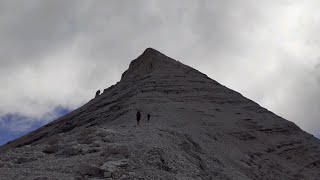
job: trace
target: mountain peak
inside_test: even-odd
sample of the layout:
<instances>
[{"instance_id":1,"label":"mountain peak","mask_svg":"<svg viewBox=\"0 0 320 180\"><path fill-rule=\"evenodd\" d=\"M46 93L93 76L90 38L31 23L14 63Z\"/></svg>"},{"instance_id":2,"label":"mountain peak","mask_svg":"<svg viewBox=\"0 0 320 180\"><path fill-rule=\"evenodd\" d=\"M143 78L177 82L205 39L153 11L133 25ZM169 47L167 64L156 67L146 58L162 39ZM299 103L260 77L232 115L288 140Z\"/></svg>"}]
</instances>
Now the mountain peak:
<instances>
[{"instance_id":1,"label":"mountain peak","mask_svg":"<svg viewBox=\"0 0 320 180\"><path fill-rule=\"evenodd\" d=\"M143 53L143 55L160 55L158 54L164 55L162 53L157 50L150 47L148 47L148 49L147 47Z\"/></svg>"},{"instance_id":2,"label":"mountain peak","mask_svg":"<svg viewBox=\"0 0 320 180\"><path fill-rule=\"evenodd\" d=\"M169 57L155 49L149 47L149 48L145 49L143 53L137 58L130 63L129 68L128 70L123 73L121 80L122 81L134 80L135 79L137 80L152 73L153 72L163 70L170 67L177 67L177 61Z\"/></svg>"},{"instance_id":3,"label":"mountain peak","mask_svg":"<svg viewBox=\"0 0 320 180\"><path fill-rule=\"evenodd\" d=\"M151 58L153 62L154 61L161 60L163 61L171 59L173 63L175 60L170 58L164 54L157 50L150 47L149 47L144 50L144 51L137 59L141 60L139 61L144 61Z\"/></svg>"}]
</instances>

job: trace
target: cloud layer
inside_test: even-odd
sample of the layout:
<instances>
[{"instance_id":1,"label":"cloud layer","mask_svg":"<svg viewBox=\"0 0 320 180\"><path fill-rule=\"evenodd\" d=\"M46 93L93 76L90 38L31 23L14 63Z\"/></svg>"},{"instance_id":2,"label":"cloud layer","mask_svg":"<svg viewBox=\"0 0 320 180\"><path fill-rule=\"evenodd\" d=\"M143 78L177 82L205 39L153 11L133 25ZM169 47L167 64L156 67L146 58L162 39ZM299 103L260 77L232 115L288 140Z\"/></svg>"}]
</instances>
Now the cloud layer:
<instances>
[{"instance_id":1,"label":"cloud layer","mask_svg":"<svg viewBox=\"0 0 320 180\"><path fill-rule=\"evenodd\" d=\"M26 2L4 1L0 2L0 67L0 116L15 114L28 117L25 121L40 120L59 105L73 110L94 96L95 90L105 88L117 82L132 60L138 56L146 47L152 47L186 64L193 66L219 82L226 85L274 112L294 122L308 132L319 135L320 123L320 98L318 94L320 87L320 38L317 34L320 28L320 2L315 0L306 1L292 0L272 0L263 2L252 0L245 1L227 0L212 0L194 1L144 0L123 2L115 1L90 1L60 0L52 1L34 0Z\"/></svg>"}]
</instances>

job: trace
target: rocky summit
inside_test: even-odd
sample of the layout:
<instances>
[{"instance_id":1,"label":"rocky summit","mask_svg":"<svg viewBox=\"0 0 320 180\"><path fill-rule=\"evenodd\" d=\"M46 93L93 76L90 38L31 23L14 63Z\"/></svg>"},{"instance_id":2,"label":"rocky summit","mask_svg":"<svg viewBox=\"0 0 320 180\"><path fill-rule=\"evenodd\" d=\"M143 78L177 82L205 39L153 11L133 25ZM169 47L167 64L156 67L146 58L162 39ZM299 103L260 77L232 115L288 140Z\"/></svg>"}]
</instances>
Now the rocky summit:
<instances>
[{"instance_id":1,"label":"rocky summit","mask_svg":"<svg viewBox=\"0 0 320 180\"><path fill-rule=\"evenodd\" d=\"M303 131L293 123L278 116L238 93L226 87L211 79L204 74L165 55L154 49L148 48L136 59L131 62L128 70L124 72L119 82L101 92L97 91L95 98L76 110L20 138L8 143L0 148L0 179L42 180L51 179L65 180L100 179L144 179L183 180L200 179L208 180L219 179L236 180L259 179L320 179L320 140ZM138 110L141 114L140 126L137 125L136 116ZM146 117L150 113L150 120Z\"/></svg>"}]
</instances>

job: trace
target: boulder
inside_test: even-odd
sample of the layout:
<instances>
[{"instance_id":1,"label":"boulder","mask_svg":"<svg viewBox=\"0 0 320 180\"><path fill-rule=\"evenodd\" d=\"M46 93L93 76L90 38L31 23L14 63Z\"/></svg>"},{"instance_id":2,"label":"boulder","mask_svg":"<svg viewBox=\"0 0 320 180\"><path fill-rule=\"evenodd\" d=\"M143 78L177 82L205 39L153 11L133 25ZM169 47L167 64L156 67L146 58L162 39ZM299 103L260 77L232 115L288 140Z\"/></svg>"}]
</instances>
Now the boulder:
<instances>
[{"instance_id":1,"label":"boulder","mask_svg":"<svg viewBox=\"0 0 320 180\"><path fill-rule=\"evenodd\" d=\"M115 141L113 137L109 136L105 137L103 137L102 140L103 142L110 143L114 143Z\"/></svg>"},{"instance_id":2,"label":"boulder","mask_svg":"<svg viewBox=\"0 0 320 180\"><path fill-rule=\"evenodd\" d=\"M128 175L130 177L135 177L137 175L133 172L129 172Z\"/></svg>"},{"instance_id":3,"label":"boulder","mask_svg":"<svg viewBox=\"0 0 320 180\"><path fill-rule=\"evenodd\" d=\"M81 154L85 155L86 154L96 153L101 151L101 148L97 147L85 147L81 149Z\"/></svg>"},{"instance_id":4,"label":"boulder","mask_svg":"<svg viewBox=\"0 0 320 180\"><path fill-rule=\"evenodd\" d=\"M80 144L91 144L96 141L98 141L102 138L98 136L97 136L95 132L98 130L94 128L88 128L86 129L81 131L80 135L77 138L77 142Z\"/></svg>"},{"instance_id":5,"label":"boulder","mask_svg":"<svg viewBox=\"0 0 320 180\"><path fill-rule=\"evenodd\" d=\"M59 144L55 144L53 145L47 145L43 151L44 153L51 154L58 152L60 148L60 145Z\"/></svg>"},{"instance_id":6,"label":"boulder","mask_svg":"<svg viewBox=\"0 0 320 180\"><path fill-rule=\"evenodd\" d=\"M68 157L78 155L81 150L79 147L75 146L69 146L71 147L67 146L69 147L64 148L61 153L62 156Z\"/></svg>"},{"instance_id":7,"label":"boulder","mask_svg":"<svg viewBox=\"0 0 320 180\"><path fill-rule=\"evenodd\" d=\"M110 178L112 175L112 173L110 172L104 172L104 177L106 178Z\"/></svg>"},{"instance_id":8,"label":"boulder","mask_svg":"<svg viewBox=\"0 0 320 180\"><path fill-rule=\"evenodd\" d=\"M119 160L113 160L105 162L100 168L102 170L108 172L113 172L117 170L118 168L127 166L129 161L127 160L129 159L121 159Z\"/></svg>"},{"instance_id":9,"label":"boulder","mask_svg":"<svg viewBox=\"0 0 320 180\"><path fill-rule=\"evenodd\" d=\"M21 164L30 162L38 160L35 158L31 158L21 157L20 159L19 157L15 163L17 164Z\"/></svg>"},{"instance_id":10,"label":"boulder","mask_svg":"<svg viewBox=\"0 0 320 180\"><path fill-rule=\"evenodd\" d=\"M12 168L16 166L11 162L7 162L7 164L5 164L5 167Z\"/></svg>"},{"instance_id":11,"label":"boulder","mask_svg":"<svg viewBox=\"0 0 320 180\"><path fill-rule=\"evenodd\" d=\"M147 165L153 167L154 167L160 170L164 170L169 172L173 170L169 167L168 161L169 161L165 156L164 150L160 148L150 148L146 153L145 160Z\"/></svg>"},{"instance_id":12,"label":"boulder","mask_svg":"<svg viewBox=\"0 0 320 180\"><path fill-rule=\"evenodd\" d=\"M94 147L101 147L101 143L98 141L94 141L91 146Z\"/></svg>"},{"instance_id":13,"label":"boulder","mask_svg":"<svg viewBox=\"0 0 320 180\"><path fill-rule=\"evenodd\" d=\"M78 170L79 173L83 176L87 175L92 176L100 176L101 174L101 170L97 167L92 165L86 164L80 164Z\"/></svg>"},{"instance_id":14,"label":"boulder","mask_svg":"<svg viewBox=\"0 0 320 180\"><path fill-rule=\"evenodd\" d=\"M102 156L107 158L113 155L117 155L119 154L123 156L125 158L129 157L130 155L130 154L129 150L127 146L113 145L115 146L108 146L103 149L101 155Z\"/></svg>"},{"instance_id":15,"label":"boulder","mask_svg":"<svg viewBox=\"0 0 320 180\"><path fill-rule=\"evenodd\" d=\"M52 136L48 138L47 143L48 145L52 145L61 144L63 141L62 135L61 134L57 134L57 135Z\"/></svg>"}]
</instances>

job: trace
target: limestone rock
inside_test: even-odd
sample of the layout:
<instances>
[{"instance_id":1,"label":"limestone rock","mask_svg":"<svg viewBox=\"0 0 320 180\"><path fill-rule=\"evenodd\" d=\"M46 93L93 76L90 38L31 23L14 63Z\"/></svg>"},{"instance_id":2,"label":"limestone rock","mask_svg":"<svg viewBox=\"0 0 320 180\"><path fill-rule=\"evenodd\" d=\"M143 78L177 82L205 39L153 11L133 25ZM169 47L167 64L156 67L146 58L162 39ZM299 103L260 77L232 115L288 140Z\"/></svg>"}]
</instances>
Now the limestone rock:
<instances>
[{"instance_id":1,"label":"limestone rock","mask_svg":"<svg viewBox=\"0 0 320 180\"><path fill-rule=\"evenodd\" d=\"M25 163L36 161L37 159L33 157L32 158L28 157L30 158L26 157L22 157L16 160L16 164L20 164Z\"/></svg>"},{"instance_id":2,"label":"limestone rock","mask_svg":"<svg viewBox=\"0 0 320 180\"><path fill-rule=\"evenodd\" d=\"M92 165L86 164L80 164L78 170L79 173L83 176L87 175L92 176L100 176L101 174L101 170L97 167Z\"/></svg>"},{"instance_id":3,"label":"limestone rock","mask_svg":"<svg viewBox=\"0 0 320 180\"><path fill-rule=\"evenodd\" d=\"M65 147L61 152L60 155L64 156L65 157L75 156L80 153L81 149L79 147L75 146L69 146Z\"/></svg>"},{"instance_id":4,"label":"limestone rock","mask_svg":"<svg viewBox=\"0 0 320 180\"><path fill-rule=\"evenodd\" d=\"M61 144L63 141L62 135L60 134L56 134L58 135L55 135L51 137L48 138L47 143L49 145L54 145Z\"/></svg>"},{"instance_id":5,"label":"limestone rock","mask_svg":"<svg viewBox=\"0 0 320 180\"><path fill-rule=\"evenodd\" d=\"M109 157L113 155L120 155L124 157L129 157L130 155L130 153L128 147L126 146L120 145L122 146L116 145L112 145L114 146L110 146L104 147L102 151L101 156L105 157Z\"/></svg>"},{"instance_id":6,"label":"limestone rock","mask_svg":"<svg viewBox=\"0 0 320 180\"><path fill-rule=\"evenodd\" d=\"M128 165L128 159L121 159L117 160L111 160L104 163L100 168L101 170L110 172L114 172L117 168L122 167L124 167Z\"/></svg>"},{"instance_id":7,"label":"limestone rock","mask_svg":"<svg viewBox=\"0 0 320 180\"><path fill-rule=\"evenodd\" d=\"M61 147L62 146L58 144L55 144L51 145L47 145L43 151L44 153L51 154L55 153L59 151Z\"/></svg>"},{"instance_id":8,"label":"limestone rock","mask_svg":"<svg viewBox=\"0 0 320 180\"><path fill-rule=\"evenodd\" d=\"M107 171L108 172L104 172L104 177L106 178L110 178L112 175L112 173Z\"/></svg>"}]
</instances>

